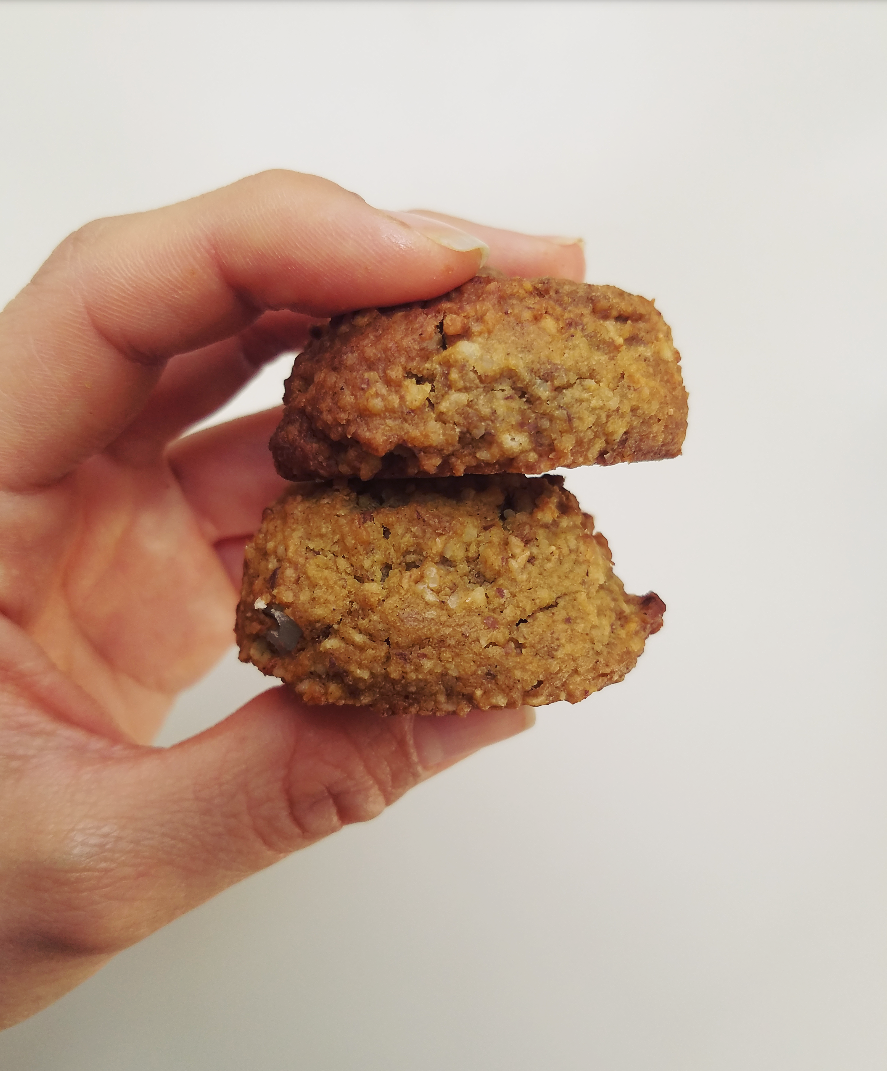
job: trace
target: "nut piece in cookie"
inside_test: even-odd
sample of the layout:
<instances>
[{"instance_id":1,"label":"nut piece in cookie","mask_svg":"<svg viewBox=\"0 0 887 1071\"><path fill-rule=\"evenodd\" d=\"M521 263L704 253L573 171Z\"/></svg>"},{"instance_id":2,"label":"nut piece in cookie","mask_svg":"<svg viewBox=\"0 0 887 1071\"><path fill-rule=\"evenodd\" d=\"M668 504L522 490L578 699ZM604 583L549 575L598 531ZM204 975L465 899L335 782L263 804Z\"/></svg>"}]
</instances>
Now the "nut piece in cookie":
<instances>
[{"instance_id":1,"label":"nut piece in cookie","mask_svg":"<svg viewBox=\"0 0 887 1071\"><path fill-rule=\"evenodd\" d=\"M641 653L647 636L660 628L664 605L656 595L629 596L613 573L607 544L558 476L497 475L413 480L342 481L292 489L264 513L263 525L248 549L236 627L241 659L284 681L307 703L367 705L385 713L460 714L472 709L578 701L627 675Z\"/></svg>"},{"instance_id":2,"label":"nut piece in cookie","mask_svg":"<svg viewBox=\"0 0 887 1071\"><path fill-rule=\"evenodd\" d=\"M531 280L480 275L443 297L400 307L369 310L334 318L297 358L285 390L283 418L270 443L278 470L286 479L331 478L342 475L367 478L507 472L540 473L558 467L670 458L680 454L687 424L687 397L669 327L651 302L609 286L593 286L555 279Z\"/></svg>"}]
</instances>

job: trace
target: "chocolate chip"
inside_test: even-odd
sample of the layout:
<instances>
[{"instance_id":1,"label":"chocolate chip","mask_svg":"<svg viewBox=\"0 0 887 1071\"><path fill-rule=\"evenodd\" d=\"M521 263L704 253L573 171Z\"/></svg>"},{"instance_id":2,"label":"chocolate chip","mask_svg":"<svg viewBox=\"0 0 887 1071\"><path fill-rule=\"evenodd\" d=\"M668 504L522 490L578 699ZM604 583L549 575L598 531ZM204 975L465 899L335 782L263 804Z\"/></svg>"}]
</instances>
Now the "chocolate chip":
<instances>
[{"instance_id":1,"label":"chocolate chip","mask_svg":"<svg viewBox=\"0 0 887 1071\"><path fill-rule=\"evenodd\" d=\"M265 639L278 654L289 654L296 648L303 635L303 629L280 607L272 604L262 609L262 613L276 622L276 628L269 629L264 635Z\"/></svg>"}]
</instances>

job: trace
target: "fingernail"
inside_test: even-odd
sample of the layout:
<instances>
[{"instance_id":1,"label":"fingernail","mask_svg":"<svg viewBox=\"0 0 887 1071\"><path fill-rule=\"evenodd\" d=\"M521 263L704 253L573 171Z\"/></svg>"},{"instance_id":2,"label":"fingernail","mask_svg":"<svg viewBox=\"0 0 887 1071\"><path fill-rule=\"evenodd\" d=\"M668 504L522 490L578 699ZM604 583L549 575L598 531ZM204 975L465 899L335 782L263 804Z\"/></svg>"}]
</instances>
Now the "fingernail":
<instances>
[{"instance_id":1,"label":"fingernail","mask_svg":"<svg viewBox=\"0 0 887 1071\"><path fill-rule=\"evenodd\" d=\"M446 223L416 213L391 211L384 214L401 222L440 245L458 252L480 251L481 257L479 267L485 264L489 255L489 247L483 240Z\"/></svg>"},{"instance_id":2,"label":"fingernail","mask_svg":"<svg viewBox=\"0 0 887 1071\"><path fill-rule=\"evenodd\" d=\"M585 246L585 240L581 237L552 236L548 235L543 236L544 240L556 245L567 246L577 245L584 250Z\"/></svg>"},{"instance_id":3,"label":"fingernail","mask_svg":"<svg viewBox=\"0 0 887 1071\"><path fill-rule=\"evenodd\" d=\"M510 710L500 710L474 711L465 717L451 716L418 716L414 723L414 742L420 766L430 772L449 765L487 746L523 732L535 724L535 710L529 706Z\"/></svg>"}]
</instances>

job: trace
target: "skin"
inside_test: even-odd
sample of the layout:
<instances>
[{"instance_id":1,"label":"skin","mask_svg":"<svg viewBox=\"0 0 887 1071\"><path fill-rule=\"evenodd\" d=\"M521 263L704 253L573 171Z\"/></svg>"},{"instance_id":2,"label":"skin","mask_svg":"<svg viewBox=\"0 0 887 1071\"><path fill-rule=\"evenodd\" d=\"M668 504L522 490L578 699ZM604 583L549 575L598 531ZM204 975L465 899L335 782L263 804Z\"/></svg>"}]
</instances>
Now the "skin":
<instances>
[{"instance_id":1,"label":"skin","mask_svg":"<svg viewBox=\"0 0 887 1071\"><path fill-rule=\"evenodd\" d=\"M244 543L284 484L273 470L266 442L279 417L276 409L182 438L183 430L224 403L269 359L302 345L312 324L340 311L434 297L473 276L482 253L453 251L324 179L271 171L166 209L94 222L66 239L0 317L0 1026L9 1026L46 1006L97 970L108 958L235 882L350 823L371 819L416 784L490 743L511 736L532 722L524 711L490 711L458 718L381 718L356 709L307 709L282 688L270 689L203 734L165 750L150 745L177 693L199 679L230 645ZM485 239L492 265L508 273L583 278L582 245L496 230L421 211Z\"/></svg>"}]
</instances>

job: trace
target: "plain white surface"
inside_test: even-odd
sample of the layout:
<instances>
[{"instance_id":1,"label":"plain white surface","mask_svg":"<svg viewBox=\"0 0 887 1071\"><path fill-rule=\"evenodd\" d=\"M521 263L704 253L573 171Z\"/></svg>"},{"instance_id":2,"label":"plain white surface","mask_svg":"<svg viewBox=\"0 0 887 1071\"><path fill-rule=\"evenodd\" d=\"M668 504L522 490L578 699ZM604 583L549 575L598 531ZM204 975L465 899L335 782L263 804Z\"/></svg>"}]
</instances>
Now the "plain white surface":
<instances>
[{"instance_id":1,"label":"plain white surface","mask_svg":"<svg viewBox=\"0 0 887 1071\"><path fill-rule=\"evenodd\" d=\"M332 1071L588 1071L881 1071L887 1064L887 730L885 726L887 379L885 296L887 292L887 6L875 4L285 3L0 4L0 299L11 297L64 234L91 218L166 204L273 165L324 174L386 208L426 206L528 231L585 235L590 278L654 297L674 328L691 394L691 428L682 460L569 473L568 482L598 519L630 591L658 590L669 606L665 626L628 680L578 706L542 710L536 729L423 786L375 822L346 832L241 885L125 954L53 1008L0 1037L3 1071L226 1071L236 1069ZM168 743L217 720L265 685L256 672L231 660L178 704L163 739ZM281 370L237 402L239 412L276 402Z\"/></svg>"}]
</instances>

